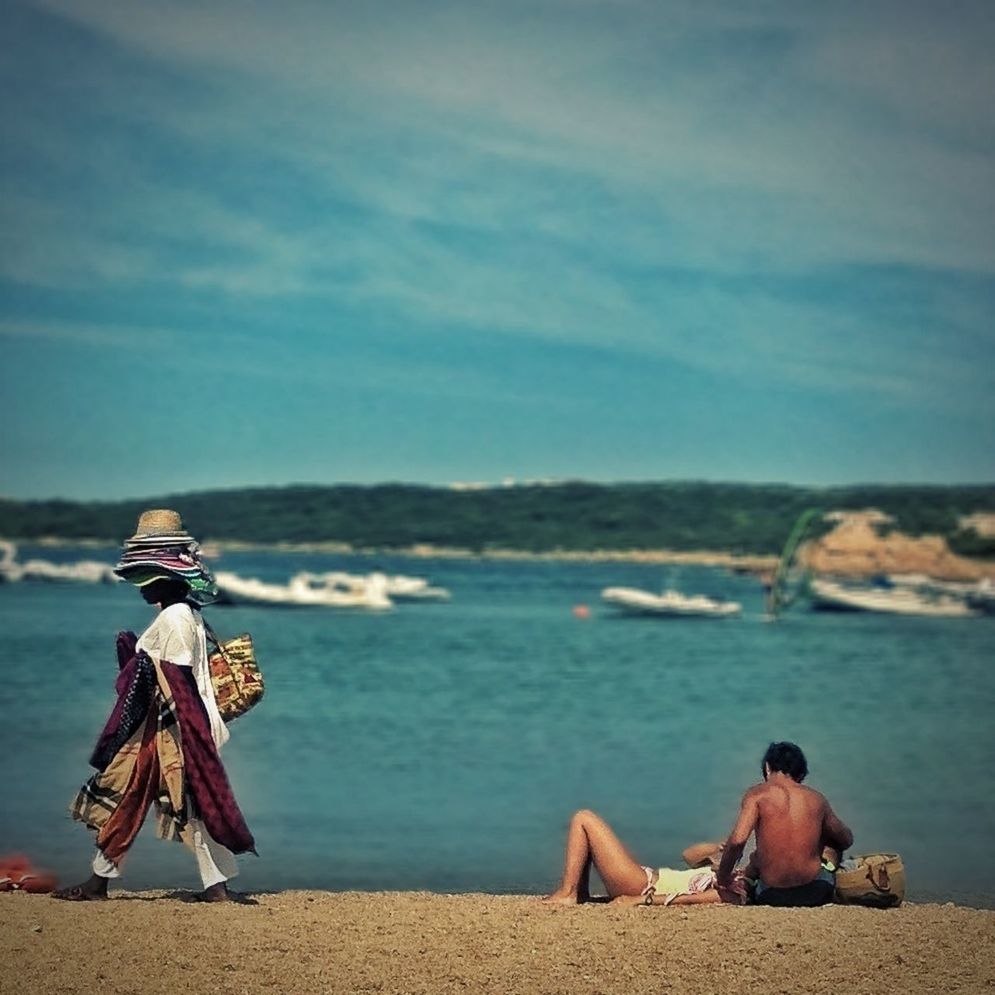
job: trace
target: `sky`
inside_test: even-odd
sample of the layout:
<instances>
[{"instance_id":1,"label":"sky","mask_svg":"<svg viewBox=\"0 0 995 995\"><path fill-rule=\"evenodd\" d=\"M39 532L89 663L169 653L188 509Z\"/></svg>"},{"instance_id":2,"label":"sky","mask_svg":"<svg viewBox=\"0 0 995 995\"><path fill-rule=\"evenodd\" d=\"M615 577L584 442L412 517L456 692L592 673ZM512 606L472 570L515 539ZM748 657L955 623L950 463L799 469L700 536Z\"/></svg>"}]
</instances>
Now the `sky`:
<instances>
[{"instance_id":1,"label":"sky","mask_svg":"<svg viewBox=\"0 0 995 995\"><path fill-rule=\"evenodd\" d=\"M0 77L0 392L0 497L110 499L254 485L557 479L774 481L798 484L995 481L995 59L995 5L987 2L685 2L681 0L513 0L444 2L4 0Z\"/></svg>"}]
</instances>

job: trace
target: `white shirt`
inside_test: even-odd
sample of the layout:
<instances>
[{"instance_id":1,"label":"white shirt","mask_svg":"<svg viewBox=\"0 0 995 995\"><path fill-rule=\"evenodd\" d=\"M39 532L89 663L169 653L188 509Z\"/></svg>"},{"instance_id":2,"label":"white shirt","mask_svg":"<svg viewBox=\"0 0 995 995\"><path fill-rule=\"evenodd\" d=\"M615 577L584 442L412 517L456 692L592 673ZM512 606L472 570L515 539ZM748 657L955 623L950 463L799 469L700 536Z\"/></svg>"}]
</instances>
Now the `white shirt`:
<instances>
[{"instance_id":1,"label":"white shirt","mask_svg":"<svg viewBox=\"0 0 995 995\"><path fill-rule=\"evenodd\" d=\"M178 666L191 667L196 684L207 713L214 742L218 750L229 738L229 733L219 712L210 675L206 642L205 626L199 612L194 611L188 604L183 602L171 605L160 611L155 619L138 640L137 647L160 661L164 660Z\"/></svg>"}]
</instances>

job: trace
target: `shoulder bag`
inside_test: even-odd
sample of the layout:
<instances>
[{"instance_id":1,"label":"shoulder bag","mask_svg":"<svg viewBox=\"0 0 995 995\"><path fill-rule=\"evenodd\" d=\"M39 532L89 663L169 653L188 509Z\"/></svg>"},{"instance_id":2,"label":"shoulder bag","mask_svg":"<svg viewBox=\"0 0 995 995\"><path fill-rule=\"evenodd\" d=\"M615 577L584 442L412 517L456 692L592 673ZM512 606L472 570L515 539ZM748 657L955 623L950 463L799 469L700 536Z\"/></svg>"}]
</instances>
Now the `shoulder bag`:
<instances>
[{"instance_id":1,"label":"shoulder bag","mask_svg":"<svg viewBox=\"0 0 995 995\"><path fill-rule=\"evenodd\" d=\"M244 633L222 642L205 622L205 632L215 647L215 651L209 654L209 668L218 708L222 718L226 723L244 714L257 704L264 694L264 680L256 660L251 635Z\"/></svg>"}]
</instances>

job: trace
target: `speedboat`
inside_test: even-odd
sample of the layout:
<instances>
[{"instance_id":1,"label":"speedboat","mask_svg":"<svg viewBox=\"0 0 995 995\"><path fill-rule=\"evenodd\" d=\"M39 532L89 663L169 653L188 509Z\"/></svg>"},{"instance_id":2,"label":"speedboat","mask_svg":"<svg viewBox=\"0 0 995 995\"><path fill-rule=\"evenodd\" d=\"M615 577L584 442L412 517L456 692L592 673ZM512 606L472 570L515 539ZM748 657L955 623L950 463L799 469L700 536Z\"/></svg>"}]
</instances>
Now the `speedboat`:
<instances>
[{"instance_id":1,"label":"speedboat","mask_svg":"<svg viewBox=\"0 0 995 995\"><path fill-rule=\"evenodd\" d=\"M812 578L809 583L809 595L812 609L823 611L859 611L906 615L944 617L972 617L977 614L962 598L940 593L931 593L905 586L852 586L823 578Z\"/></svg>"},{"instance_id":2,"label":"speedboat","mask_svg":"<svg viewBox=\"0 0 995 995\"><path fill-rule=\"evenodd\" d=\"M995 615L995 585L992 584L991 579L986 577L973 586L966 594L966 601L970 607L988 615Z\"/></svg>"},{"instance_id":3,"label":"speedboat","mask_svg":"<svg viewBox=\"0 0 995 995\"><path fill-rule=\"evenodd\" d=\"M373 582L347 590L332 585L315 584L312 574L303 573L293 576L287 584L268 583L254 578L244 578L234 573L221 571L215 575L220 593L219 603L236 604L250 604L291 607L317 607L373 610L382 611L391 609L393 604L387 595L384 585Z\"/></svg>"},{"instance_id":4,"label":"speedboat","mask_svg":"<svg viewBox=\"0 0 995 995\"><path fill-rule=\"evenodd\" d=\"M61 564L39 559L33 559L22 562L17 561L17 546L9 541L0 539L0 582L17 582L24 581L47 582L116 583L117 579L110 564L99 561L85 560Z\"/></svg>"},{"instance_id":5,"label":"speedboat","mask_svg":"<svg viewBox=\"0 0 995 995\"><path fill-rule=\"evenodd\" d=\"M378 571L364 575L337 571L316 574L300 574L316 585L323 585L332 589L353 593L366 590L372 585L378 588L382 587L389 598L393 601L449 601L451 596L447 589L430 585L427 579L419 577L400 575L386 575Z\"/></svg>"},{"instance_id":6,"label":"speedboat","mask_svg":"<svg viewBox=\"0 0 995 995\"><path fill-rule=\"evenodd\" d=\"M910 588L927 596L945 595L964 602L973 610L988 615L995 615L995 586L989 576L974 582L961 582L941 581L922 574L907 574L903 575L888 575L887 581L897 587Z\"/></svg>"},{"instance_id":7,"label":"speedboat","mask_svg":"<svg viewBox=\"0 0 995 995\"><path fill-rule=\"evenodd\" d=\"M726 618L741 614L741 605L736 602L724 602L702 595L688 596L673 590L667 590L659 595L637 589L622 587L608 587L601 592L602 600L622 614L661 617L681 617Z\"/></svg>"},{"instance_id":8,"label":"speedboat","mask_svg":"<svg viewBox=\"0 0 995 995\"><path fill-rule=\"evenodd\" d=\"M393 601L449 601L451 597L450 591L445 588L431 585L427 579L403 575L389 575L387 579L387 592Z\"/></svg>"}]
</instances>

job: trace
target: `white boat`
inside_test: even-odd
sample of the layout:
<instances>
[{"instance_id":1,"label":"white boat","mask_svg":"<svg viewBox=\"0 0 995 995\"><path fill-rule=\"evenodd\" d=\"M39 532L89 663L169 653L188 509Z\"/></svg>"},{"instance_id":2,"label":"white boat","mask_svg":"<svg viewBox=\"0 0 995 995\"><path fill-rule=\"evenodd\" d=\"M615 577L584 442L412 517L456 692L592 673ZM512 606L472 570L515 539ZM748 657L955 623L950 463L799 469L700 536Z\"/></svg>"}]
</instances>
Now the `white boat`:
<instances>
[{"instance_id":1,"label":"white boat","mask_svg":"<svg viewBox=\"0 0 995 995\"><path fill-rule=\"evenodd\" d=\"M445 588L431 585L427 579L402 575L389 575L387 579L387 593L394 601L449 601L451 597L450 591Z\"/></svg>"},{"instance_id":2,"label":"white boat","mask_svg":"<svg viewBox=\"0 0 995 995\"><path fill-rule=\"evenodd\" d=\"M601 596L604 602L624 614L663 617L680 617L725 618L741 614L741 605L736 602L722 602L704 595L688 596L673 590L667 590L659 595L637 589L622 587L612 587L603 589Z\"/></svg>"},{"instance_id":3,"label":"white boat","mask_svg":"<svg viewBox=\"0 0 995 995\"><path fill-rule=\"evenodd\" d=\"M366 575L353 574L341 571L335 571L316 574L301 574L313 584L352 593L364 590L373 585L378 588L382 586L391 601L449 601L451 596L449 591L444 588L431 586L425 578L402 575L387 575L377 572Z\"/></svg>"},{"instance_id":4,"label":"white boat","mask_svg":"<svg viewBox=\"0 0 995 995\"><path fill-rule=\"evenodd\" d=\"M966 603L968 607L983 614L995 615L995 586L990 578L986 577L974 582L963 582L941 581L922 574L891 575L887 577L888 582L898 587L911 588L918 593L931 597L938 595L945 595Z\"/></svg>"},{"instance_id":5,"label":"white boat","mask_svg":"<svg viewBox=\"0 0 995 995\"><path fill-rule=\"evenodd\" d=\"M808 586L812 609L826 611L859 611L906 615L944 617L971 617L977 614L963 599L946 594L918 591L910 587L851 586L822 578L813 578Z\"/></svg>"},{"instance_id":6,"label":"white boat","mask_svg":"<svg viewBox=\"0 0 995 995\"><path fill-rule=\"evenodd\" d=\"M214 575L221 595L220 602L232 604L251 604L292 607L319 607L383 611L393 608L393 603L387 595L385 585L376 581L373 574L364 585L349 589L327 584L315 584L314 575L306 573L297 574L285 585L265 582L254 578L244 578L234 573L221 571Z\"/></svg>"},{"instance_id":7,"label":"white boat","mask_svg":"<svg viewBox=\"0 0 995 995\"><path fill-rule=\"evenodd\" d=\"M966 593L966 601L970 607L988 615L995 615L995 587L990 578L984 578L975 585Z\"/></svg>"},{"instance_id":8,"label":"white boat","mask_svg":"<svg viewBox=\"0 0 995 995\"><path fill-rule=\"evenodd\" d=\"M57 564L46 560L34 559L21 562L17 562L17 548L15 544L6 540L0 540L0 581L9 582L43 582L114 583L119 579L114 575L112 565L99 561L85 560L69 563Z\"/></svg>"}]
</instances>

